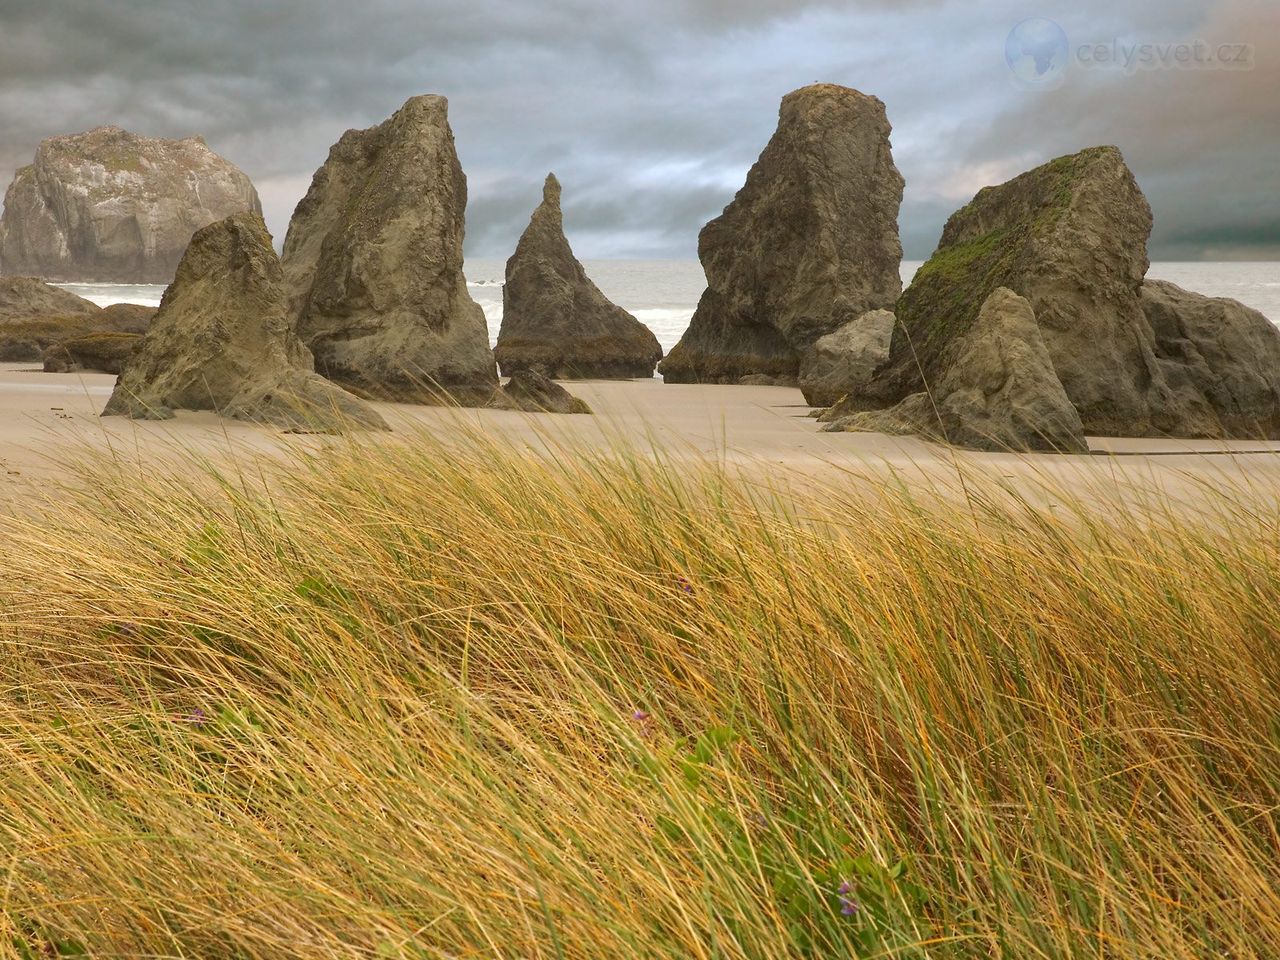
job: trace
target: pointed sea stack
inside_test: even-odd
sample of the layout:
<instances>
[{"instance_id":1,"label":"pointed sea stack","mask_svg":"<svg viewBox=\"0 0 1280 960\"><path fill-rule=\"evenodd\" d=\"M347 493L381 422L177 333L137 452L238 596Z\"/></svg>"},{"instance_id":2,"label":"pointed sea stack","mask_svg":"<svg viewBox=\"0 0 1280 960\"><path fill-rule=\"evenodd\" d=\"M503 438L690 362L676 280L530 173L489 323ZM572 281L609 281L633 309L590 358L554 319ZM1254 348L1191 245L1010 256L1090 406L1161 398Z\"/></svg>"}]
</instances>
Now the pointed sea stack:
<instances>
[{"instance_id":1,"label":"pointed sea stack","mask_svg":"<svg viewBox=\"0 0 1280 960\"><path fill-rule=\"evenodd\" d=\"M354 428L387 429L378 412L315 373L310 353L296 335L287 316L281 267L261 216L245 212L201 229L193 238L143 340L126 364L103 414L142 419L169 419L175 409L212 410L228 417L270 424L301 432L340 432Z\"/></svg>"},{"instance_id":2,"label":"pointed sea stack","mask_svg":"<svg viewBox=\"0 0 1280 960\"><path fill-rule=\"evenodd\" d=\"M719 218L708 223L699 236L699 252L708 284L686 334L658 368L668 383L737 383L745 377L768 377L780 383L796 383L802 354L819 338L872 310L891 309L901 290L899 267L902 253L896 224L904 183L893 162L885 106L879 99L842 86L817 83L784 96L776 132L748 174L745 185Z\"/></svg>"},{"instance_id":3,"label":"pointed sea stack","mask_svg":"<svg viewBox=\"0 0 1280 960\"><path fill-rule=\"evenodd\" d=\"M663 352L654 334L628 312L609 301L585 273L564 235L560 185L553 173L546 178L542 199L506 268L503 319L494 355L505 377L529 370L554 379L608 379L651 378Z\"/></svg>"},{"instance_id":4,"label":"pointed sea stack","mask_svg":"<svg viewBox=\"0 0 1280 960\"><path fill-rule=\"evenodd\" d=\"M283 259L291 316L322 374L363 395L410 402L485 405L497 387L498 377L482 309L469 297L463 272L464 217L467 198L467 181L457 157L443 96L416 96L379 127L345 132L315 175L308 193L295 210L284 246Z\"/></svg>"}]
</instances>

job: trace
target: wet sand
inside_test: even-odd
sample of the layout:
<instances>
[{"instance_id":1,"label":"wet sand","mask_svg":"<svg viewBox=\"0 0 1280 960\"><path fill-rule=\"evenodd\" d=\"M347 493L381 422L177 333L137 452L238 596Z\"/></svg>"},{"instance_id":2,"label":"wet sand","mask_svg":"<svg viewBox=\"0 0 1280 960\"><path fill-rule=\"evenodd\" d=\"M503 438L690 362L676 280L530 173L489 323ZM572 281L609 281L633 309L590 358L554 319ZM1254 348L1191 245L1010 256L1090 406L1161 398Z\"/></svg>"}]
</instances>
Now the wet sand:
<instances>
[{"instance_id":1,"label":"wet sand","mask_svg":"<svg viewBox=\"0 0 1280 960\"><path fill-rule=\"evenodd\" d=\"M869 475L894 475L949 484L949 477L980 474L1021 486L1050 486L1105 497L1110 489L1155 490L1178 497L1195 497L1207 486L1225 486L1273 502L1280 499L1280 442L1234 442L1100 438L1091 440L1092 456L985 454L952 450L913 439L870 434L823 434L798 390L775 387L668 385L655 381L571 382L569 389L592 405L596 416L560 416L378 404L394 433L374 437L378 443L412 443L418 433L447 437L461 435L460 425L530 450L632 447L674 460L707 458L787 481L841 484ZM270 428L223 419L211 413L181 413L171 422L141 422L97 416L113 388L114 376L94 374L44 374L28 364L0 364L0 502L50 490L94 450L159 468L207 458L215 462L260 454L285 455L299 450L316 451L341 439L283 434Z\"/></svg>"}]
</instances>

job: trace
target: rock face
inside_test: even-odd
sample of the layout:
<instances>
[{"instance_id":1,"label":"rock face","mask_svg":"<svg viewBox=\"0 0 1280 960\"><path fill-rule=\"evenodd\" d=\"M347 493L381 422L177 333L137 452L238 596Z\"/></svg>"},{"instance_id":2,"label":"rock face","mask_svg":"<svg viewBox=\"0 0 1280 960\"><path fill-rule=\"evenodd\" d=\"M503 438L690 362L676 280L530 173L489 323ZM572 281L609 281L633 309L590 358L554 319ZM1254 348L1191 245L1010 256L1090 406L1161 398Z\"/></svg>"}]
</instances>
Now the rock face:
<instances>
[{"instance_id":1,"label":"rock face","mask_svg":"<svg viewBox=\"0 0 1280 960\"><path fill-rule=\"evenodd\" d=\"M1151 209L1117 148L1105 145L1056 159L999 186L986 188L947 222L938 248L899 299L890 359L863 390L846 398L837 414L886 408L943 381L958 362L957 353L990 294L999 287L1009 288L1029 300L1052 364L1087 433L1096 435L1206 437L1276 435L1277 411L1265 366L1280 348L1280 332L1235 304L1230 307L1143 281L1148 265L1146 245L1152 224Z\"/></svg>"},{"instance_id":2,"label":"rock face","mask_svg":"<svg viewBox=\"0 0 1280 960\"><path fill-rule=\"evenodd\" d=\"M502 373L507 376L529 369L557 379L599 378L603 379L651 378L663 352L654 334L629 313L610 302L589 278L574 255L563 231L560 185L553 173L546 178L541 206L537 208L512 257L507 261L502 325L494 352Z\"/></svg>"},{"instance_id":3,"label":"rock face","mask_svg":"<svg viewBox=\"0 0 1280 960\"><path fill-rule=\"evenodd\" d=\"M215 223L196 233L141 345L127 363L103 415L121 415L141 419L168 419L175 409L213 410L223 415L308 432L336 432L357 427L386 429L378 412L314 373L311 356L294 332L288 319L281 267L260 215L245 213Z\"/></svg>"},{"instance_id":4,"label":"rock face","mask_svg":"<svg viewBox=\"0 0 1280 960\"><path fill-rule=\"evenodd\" d=\"M571 395L568 391L542 374L531 370L523 370L513 375L505 386L495 393L489 406L499 409L565 414L591 414L591 409L584 401Z\"/></svg>"},{"instance_id":5,"label":"rock face","mask_svg":"<svg viewBox=\"0 0 1280 960\"><path fill-rule=\"evenodd\" d=\"M835 84L817 84L789 93L782 102L777 130L746 178L746 183L720 217L706 225L699 237L699 254L709 283L686 334L658 368L668 382L736 383L748 375L767 375L777 382L796 382L801 356L815 340L870 311L892 307L901 290L899 267L902 252L896 224L904 183L893 162L889 140L890 126L881 100Z\"/></svg>"},{"instance_id":6,"label":"rock face","mask_svg":"<svg viewBox=\"0 0 1280 960\"><path fill-rule=\"evenodd\" d=\"M116 127L101 127L79 135L49 138L40 144L32 164L19 170L7 192L0 227L0 270L7 274L29 273L56 280L97 282L168 283L190 239L197 229L237 212L261 212L258 196L246 174L211 150L200 137L175 140L145 138Z\"/></svg>"},{"instance_id":7,"label":"rock face","mask_svg":"<svg viewBox=\"0 0 1280 960\"><path fill-rule=\"evenodd\" d=\"M332 149L293 216L285 242L283 259L291 317L322 374L364 395L417 402L483 405L490 399L499 382L482 309L469 297L462 269L467 182L457 158L444 97L422 96L410 99L393 117L373 129L348 131Z\"/></svg>"},{"instance_id":8,"label":"rock face","mask_svg":"<svg viewBox=\"0 0 1280 960\"><path fill-rule=\"evenodd\" d=\"M840 416L838 406L822 416L831 422L828 431L868 431L915 435L980 450L1088 452L1080 417L1068 398L1055 370L1029 302L1006 288L998 288L986 299L973 323L954 345L953 361L929 392L913 393L890 409Z\"/></svg>"},{"instance_id":9,"label":"rock face","mask_svg":"<svg viewBox=\"0 0 1280 960\"><path fill-rule=\"evenodd\" d=\"M1144 321L1138 293L1148 265L1145 244L1153 222L1150 208L1116 147L1098 147L1055 160L999 186L986 188L948 220L936 251L917 273L895 309L899 324L892 343L890 362L867 392L874 405L893 403L940 379L951 364L954 347L973 325L984 302L997 287L1006 287L1029 299L1057 373L1089 433L1148 433L1154 428L1147 373L1150 342L1140 334Z\"/></svg>"},{"instance_id":10,"label":"rock face","mask_svg":"<svg viewBox=\"0 0 1280 960\"><path fill-rule=\"evenodd\" d=\"M97 305L70 292L53 286L35 277L2 277L0 281L0 324L40 317L61 316L94 316L102 310Z\"/></svg>"},{"instance_id":11,"label":"rock face","mask_svg":"<svg viewBox=\"0 0 1280 960\"><path fill-rule=\"evenodd\" d=\"M43 357L43 372L62 373L88 371L119 375L143 339L142 335L134 333L105 332L70 338L52 345L45 350Z\"/></svg>"},{"instance_id":12,"label":"rock face","mask_svg":"<svg viewBox=\"0 0 1280 960\"><path fill-rule=\"evenodd\" d=\"M1142 309L1155 337L1157 356L1171 390L1179 394L1181 408L1187 412L1186 431L1202 435L1250 438L1280 438L1280 333L1264 315L1234 300L1201 296L1164 281L1146 280L1140 291ZM1190 419L1192 413L1201 421L1198 425Z\"/></svg>"},{"instance_id":13,"label":"rock face","mask_svg":"<svg viewBox=\"0 0 1280 960\"><path fill-rule=\"evenodd\" d=\"M870 382L876 369L888 359L895 320L894 314L887 310L876 310L865 314L817 340L801 359L799 384L807 403L816 406L831 406L848 394L862 389Z\"/></svg>"}]
</instances>

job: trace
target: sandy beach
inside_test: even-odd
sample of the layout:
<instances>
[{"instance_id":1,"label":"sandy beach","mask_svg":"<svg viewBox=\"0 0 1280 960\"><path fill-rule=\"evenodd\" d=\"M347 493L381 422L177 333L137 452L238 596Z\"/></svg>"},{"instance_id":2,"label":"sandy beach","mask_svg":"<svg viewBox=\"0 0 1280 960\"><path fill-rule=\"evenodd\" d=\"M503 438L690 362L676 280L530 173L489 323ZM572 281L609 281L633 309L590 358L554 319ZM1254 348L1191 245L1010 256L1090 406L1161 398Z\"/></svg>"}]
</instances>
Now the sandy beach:
<instances>
[{"instance_id":1,"label":"sandy beach","mask_svg":"<svg viewBox=\"0 0 1280 960\"><path fill-rule=\"evenodd\" d=\"M1193 497L1208 486L1269 497L1280 490L1280 442L1090 438L1090 456L991 454L952 450L918 440L874 434L824 434L798 390L781 387L668 385L655 381L580 381L567 386L592 406L595 416L530 415L516 412L377 404L394 432L360 435L377 443L412 443L415 434L470 436L473 430L532 451L621 447L653 452L670 460L710 458L778 482L854 483L861 477L891 474L946 484L959 467L1031 489L1056 488L1097 495L1127 490L1156 490L1176 498ZM50 482L69 478L90 452L107 453L145 467L231 461L260 454L282 457L343 441L331 437L294 435L205 413L180 412L172 421L147 422L97 416L113 388L114 376L91 374L45 374L26 364L0 364L0 464L6 500L48 492Z\"/></svg>"}]
</instances>

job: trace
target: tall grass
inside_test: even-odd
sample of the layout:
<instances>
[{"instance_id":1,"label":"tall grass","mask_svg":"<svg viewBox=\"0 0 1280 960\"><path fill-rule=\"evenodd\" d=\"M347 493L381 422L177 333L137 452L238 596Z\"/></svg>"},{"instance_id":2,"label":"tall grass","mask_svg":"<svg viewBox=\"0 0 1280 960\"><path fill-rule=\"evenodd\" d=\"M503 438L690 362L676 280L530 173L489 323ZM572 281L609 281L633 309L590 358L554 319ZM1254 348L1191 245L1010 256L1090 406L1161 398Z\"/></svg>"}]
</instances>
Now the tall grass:
<instances>
[{"instance_id":1,"label":"tall grass","mask_svg":"<svg viewBox=\"0 0 1280 960\"><path fill-rule=\"evenodd\" d=\"M477 440L447 447L423 437L401 446L338 449L264 473L150 473L104 461L40 509L0 519L0 831L3 948L16 955L236 957L1274 957L1280 954L1280 642L1280 513L1261 496L1218 495L1214 517L1192 520L1161 502L1097 511L1057 491L1054 511L970 476L962 501L864 480L786 496L708 466L602 453L532 458Z\"/></svg>"}]
</instances>

